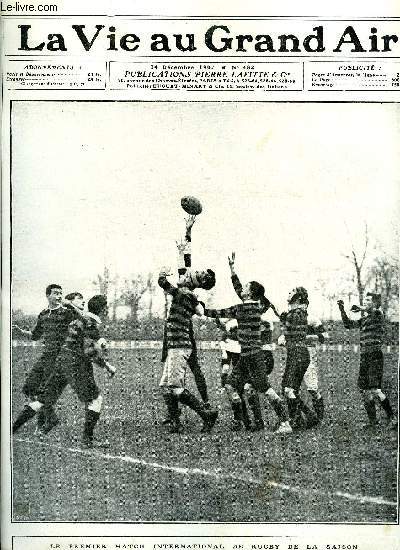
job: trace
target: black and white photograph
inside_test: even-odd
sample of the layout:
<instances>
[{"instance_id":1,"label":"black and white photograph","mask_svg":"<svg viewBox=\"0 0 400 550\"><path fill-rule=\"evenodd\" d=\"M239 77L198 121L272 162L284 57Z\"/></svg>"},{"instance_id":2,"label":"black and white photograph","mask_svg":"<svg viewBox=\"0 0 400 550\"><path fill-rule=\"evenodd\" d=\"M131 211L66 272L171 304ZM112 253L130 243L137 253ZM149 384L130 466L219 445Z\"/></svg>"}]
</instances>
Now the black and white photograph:
<instances>
[{"instance_id":1,"label":"black and white photograph","mask_svg":"<svg viewBox=\"0 0 400 550\"><path fill-rule=\"evenodd\" d=\"M398 524L398 257L400 110L398 103L350 102L145 101L64 99L55 96L50 100L27 98L13 101L10 114L11 250L10 429L12 522L110 523L383 524Z\"/></svg>"}]
</instances>

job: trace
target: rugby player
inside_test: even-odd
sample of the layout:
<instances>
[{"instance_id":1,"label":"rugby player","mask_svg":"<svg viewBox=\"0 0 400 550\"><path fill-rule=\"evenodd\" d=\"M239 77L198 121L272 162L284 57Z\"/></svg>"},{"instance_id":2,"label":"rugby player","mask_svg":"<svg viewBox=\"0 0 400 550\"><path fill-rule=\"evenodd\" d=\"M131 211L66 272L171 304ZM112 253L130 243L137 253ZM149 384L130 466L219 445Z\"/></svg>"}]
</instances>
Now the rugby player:
<instances>
[{"instance_id":1,"label":"rugby player","mask_svg":"<svg viewBox=\"0 0 400 550\"><path fill-rule=\"evenodd\" d=\"M357 320L350 320L345 310L343 300L337 302L343 323L346 329L360 329L360 366L358 380L358 385L369 421L365 428L375 429L377 425L376 404L377 402L384 411L389 425L395 427L396 423L392 407L388 398L382 390L382 383L384 363L382 348L384 337L384 318L381 308L381 295L376 293L368 292L363 306L354 306L350 309L355 312L361 312L361 318Z\"/></svg>"},{"instance_id":2,"label":"rugby player","mask_svg":"<svg viewBox=\"0 0 400 550\"><path fill-rule=\"evenodd\" d=\"M231 279L236 292L243 302L225 309L204 309L204 315L210 317L224 317L237 319L238 327L238 339L241 346L241 355L239 361L230 374L227 381L226 388L229 393L234 412L235 422L233 429L238 429L239 423L243 422L243 413L240 395L245 390L253 389L259 393L265 393L279 420L279 426L275 433L286 434L292 432L283 401L270 385L263 356L261 337L262 313L266 311L270 304L265 295L264 287L256 281L252 281L243 286L234 271L235 253L228 260L231 272Z\"/></svg>"},{"instance_id":3,"label":"rugby player","mask_svg":"<svg viewBox=\"0 0 400 550\"><path fill-rule=\"evenodd\" d=\"M170 421L170 432L175 433L180 432L182 428L179 416L179 403L188 407L195 411L203 420L202 432L210 432L217 420L218 412L209 408L207 404L198 400L185 386L185 374L187 365L193 366L190 360L193 350L193 334L192 319L193 315L202 313L203 309L193 291L198 288L209 290L215 285L215 273L209 269L205 271L195 271L190 268L191 261L190 244L190 233L195 217L191 216L186 220L187 226L185 242L179 248L180 255L179 280L177 287L171 284L167 278L169 274L164 270L159 273L158 285L166 292L172 296L172 301L165 328L166 347L167 351L163 367L163 372L160 383L167 408Z\"/></svg>"},{"instance_id":4,"label":"rugby player","mask_svg":"<svg viewBox=\"0 0 400 550\"><path fill-rule=\"evenodd\" d=\"M88 303L88 313L69 323L67 336L58 356L54 370L39 391L37 398L29 403L20 414L13 425L13 433L17 432L26 422L42 409L52 407L56 402L67 385L71 386L79 399L85 406L85 418L82 441L83 445L89 448L93 446L93 433L99 418L102 405L102 397L94 378L93 365L105 368L110 375L115 375L116 369L105 360L106 342L100 335L100 327L108 312L106 298L100 294L91 298Z\"/></svg>"},{"instance_id":5,"label":"rugby player","mask_svg":"<svg viewBox=\"0 0 400 550\"><path fill-rule=\"evenodd\" d=\"M27 376L23 386L22 391L30 401L35 400L41 386L53 372L60 349L65 340L69 324L78 317L78 313L70 308L65 307L62 303L62 299L63 295L62 288L59 284L51 284L46 287L45 293L48 303L48 307L39 313L35 327L31 330L27 330L23 329L17 325L12 325L19 333L30 338L35 341L43 338L43 352L30 371ZM60 422L53 408L43 408L38 415L38 428L45 433Z\"/></svg>"}]
</instances>

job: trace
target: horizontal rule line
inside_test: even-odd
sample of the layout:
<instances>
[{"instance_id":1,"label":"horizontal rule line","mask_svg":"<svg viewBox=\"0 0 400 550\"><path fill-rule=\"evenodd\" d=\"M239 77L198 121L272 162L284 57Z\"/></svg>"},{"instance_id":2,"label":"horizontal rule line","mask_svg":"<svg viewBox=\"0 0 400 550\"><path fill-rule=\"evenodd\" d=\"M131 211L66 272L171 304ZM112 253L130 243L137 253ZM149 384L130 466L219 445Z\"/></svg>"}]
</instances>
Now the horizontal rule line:
<instances>
[{"instance_id":1,"label":"horizontal rule line","mask_svg":"<svg viewBox=\"0 0 400 550\"><path fill-rule=\"evenodd\" d=\"M63 18L82 17L91 18L95 17L116 18L124 17L128 20L151 21L182 21L186 20L195 21L210 21L215 20L238 21L286 21L311 22L315 20L325 22L372 22L376 21L393 22L398 22L400 18L396 16L387 16L343 18L339 16L333 16L330 18L313 15L308 16L300 15L287 16L289 15L263 16L240 15L236 16L211 15L203 16L196 15L192 16L189 15L165 17L152 14L148 16L137 14L61 14L57 13L45 15L44 13L37 14L29 12L24 14L11 14L3 13L3 17L24 18L28 15L37 19L46 19Z\"/></svg>"}]
</instances>

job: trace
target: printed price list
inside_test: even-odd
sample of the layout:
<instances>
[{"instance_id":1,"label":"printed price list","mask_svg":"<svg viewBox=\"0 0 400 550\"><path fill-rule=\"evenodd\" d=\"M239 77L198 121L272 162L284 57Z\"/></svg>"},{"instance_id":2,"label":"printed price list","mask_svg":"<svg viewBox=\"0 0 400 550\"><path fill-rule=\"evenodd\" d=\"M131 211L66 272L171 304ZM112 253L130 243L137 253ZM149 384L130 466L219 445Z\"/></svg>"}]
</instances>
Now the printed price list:
<instances>
[{"instance_id":1,"label":"printed price list","mask_svg":"<svg viewBox=\"0 0 400 550\"><path fill-rule=\"evenodd\" d=\"M332 61L318 62L314 61L305 64L305 88L309 91L350 91L377 90L400 91L400 62L330 62Z\"/></svg>"},{"instance_id":2,"label":"printed price list","mask_svg":"<svg viewBox=\"0 0 400 550\"><path fill-rule=\"evenodd\" d=\"M54 63L47 61L40 62L34 61L10 60L8 62L4 77L5 86L10 89L36 89L85 90L105 89L105 63L79 63L71 62L59 63L61 62Z\"/></svg>"}]
</instances>

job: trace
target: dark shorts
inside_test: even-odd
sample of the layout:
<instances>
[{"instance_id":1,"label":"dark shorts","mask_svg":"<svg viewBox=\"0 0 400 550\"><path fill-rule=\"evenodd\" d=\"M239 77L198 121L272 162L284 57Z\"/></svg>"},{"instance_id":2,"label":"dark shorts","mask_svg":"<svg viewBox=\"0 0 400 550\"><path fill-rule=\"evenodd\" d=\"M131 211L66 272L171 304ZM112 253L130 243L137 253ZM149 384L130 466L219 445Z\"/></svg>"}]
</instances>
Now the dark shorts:
<instances>
[{"instance_id":1,"label":"dark shorts","mask_svg":"<svg viewBox=\"0 0 400 550\"><path fill-rule=\"evenodd\" d=\"M79 354L74 354L71 350L63 349L58 356L56 366L53 373L48 379L40 391L39 399L47 405L54 405L59 398L66 387L70 385L80 401L84 403L89 403L98 397L100 393L94 378L93 365L86 358Z\"/></svg>"},{"instance_id":2,"label":"dark shorts","mask_svg":"<svg viewBox=\"0 0 400 550\"><path fill-rule=\"evenodd\" d=\"M273 370L274 366L274 359L272 351L268 350L263 350L262 352L263 356L263 360L265 365L267 375L271 374Z\"/></svg>"},{"instance_id":3,"label":"dark shorts","mask_svg":"<svg viewBox=\"0 0 400 550\"><path fill-rule=\"evenodd\" d=\"M360 367L358 381L358 386L361 390L376 389L381 388L382 386L383 369L384 361L382 350L375 350L369 352L361 353L360 360Z\"/></svg>"},{"instance_id":4,"label":"dark shorts","mask_svg":"<svg viewBox=\"0 0 400 550\"><path fill-rule=\"evenodd\" d=\"M201 369L201 367L199 362L196 348L192 348L192 350L189 357L187 361L188 365L192 372L196 371L197 369Z\"/></svg>"},{"instance_id":5,"label":"dark shorts","mask_svg":"<svg viewBox=\"0 0 400 550\"><path fill-rule=\"evenodd\" d=\"M27 376L21 392L31 399L36 397L40 388L46 381L55 369L56 362L59 351L47 352L45 350L36 362Z\"/></svg>"},{"instance_id":6,"label":"dark shorts","mask_svg":"<svg viewBox=\"0 0 400 550\"><path fill-rule=\"evenodd\" d=\"M221 361L222 365L229 365L235 366L238 362L240 357L239 353L232 352L230 351L226 351L226 357L223 357Z\"/></svg>"},{"instance_id":7,"label":"dark shorts","mask_svg":"<svg viewBox=\"0 0 400 550\"><path fill-rule=\"evenodd\" d=\"M286 387L291 388L298 393L305 373L306 372L310 362L310 356L307 347L289 347L287 350L287 355L285 369L282 380L282 390Z\"/></svg>"},{"instance_id":8,"label":"dark shorts","mask_svg":"<svg viewBox=\"0 0 400 550\"><path fill-rule=\"evenodd\" d=\"M264 359L264 355L265 351L261 351L256 354L248 356L241 356L238 362L233 366L232 370L227 379L227 384L232 386L239 394L243 393L244 387L246 383L250 383L257 392L266 392L271 387L268 380L268 375L266 365Z\"/></svg>"}]
</instances>

